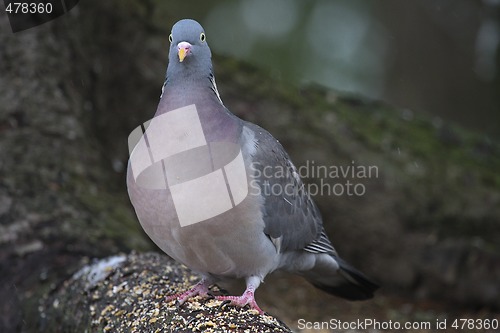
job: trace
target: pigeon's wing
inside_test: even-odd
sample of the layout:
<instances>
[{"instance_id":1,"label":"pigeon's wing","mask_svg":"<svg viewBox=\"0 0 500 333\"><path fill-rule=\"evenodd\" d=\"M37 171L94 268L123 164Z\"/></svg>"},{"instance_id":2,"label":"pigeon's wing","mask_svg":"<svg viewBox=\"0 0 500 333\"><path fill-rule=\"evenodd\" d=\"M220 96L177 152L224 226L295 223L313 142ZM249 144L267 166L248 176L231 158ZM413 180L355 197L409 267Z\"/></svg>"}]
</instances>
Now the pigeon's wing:
<instances>
[{"instance_id":1,"label":"pigeon's wing","mask_svg":"<svg viewBox=\"0 0 500 333\"><path fill-rule=\"evenodd\" d=\"M244 124L251 131L254 145L251 168L253 172L251 187L253 191L257 190L263 198L263 217L265 224L264 231L281 251L294 250L304 250L314 253L326 253L337 254L327 237L322 224L322 218L319 210L307 191L296 168L280 143L270 133L256 125L249 123Z\"/></svg>"}]
</instances>

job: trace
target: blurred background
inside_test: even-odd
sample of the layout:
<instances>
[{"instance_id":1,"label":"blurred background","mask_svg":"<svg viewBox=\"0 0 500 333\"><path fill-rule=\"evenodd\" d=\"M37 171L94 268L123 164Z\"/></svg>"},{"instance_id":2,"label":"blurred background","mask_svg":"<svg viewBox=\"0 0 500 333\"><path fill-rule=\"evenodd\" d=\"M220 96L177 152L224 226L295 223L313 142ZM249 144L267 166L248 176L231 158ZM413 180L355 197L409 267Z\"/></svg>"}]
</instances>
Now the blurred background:
<instances>
[{"instance_id":1,"label":"blurred background","mask_svg":"<svg viewBox=\"0 0 500 333\"><path fill-rule=\"evenodd\" d=\"M392 0L377 2L358 0L277 0L273 1L257 0L253 1L207 1L194 7L189 1L167 6L166 11L174 10L186 17L196 15L210 35L210 44L214 52L242 59L267 69L274 78L298 83L313 82L342 91L352 92L372 98L384 100L396 106L416 112L425 112L437 120L443 119L482 131L486 135L499 137L500 131L500 51L500 0L465 1L447 0L402 1Z\"/></svg>"}]
</instances>

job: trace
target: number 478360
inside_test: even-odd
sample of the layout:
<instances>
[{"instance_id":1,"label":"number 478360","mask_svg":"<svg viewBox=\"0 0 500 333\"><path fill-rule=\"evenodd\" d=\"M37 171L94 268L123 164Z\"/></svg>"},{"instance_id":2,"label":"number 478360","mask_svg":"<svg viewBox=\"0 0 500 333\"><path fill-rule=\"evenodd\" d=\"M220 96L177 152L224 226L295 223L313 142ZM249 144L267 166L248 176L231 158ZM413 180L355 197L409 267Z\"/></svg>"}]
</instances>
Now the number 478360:
<instances>
[{"instance_id":1,"label":"number 478360","mask_svg":"<svg viewBox=\"0 0 500 333\"><path fill-rule=\"evenodd\" d=\"M499 319L455 319L451 325L454 329L458 329L462 330L467 329L471 330L484 329L488 330L491 329L495 330L499 328Z\"/></svg>"},{"instance_id":2,"label":"number 478360","mask_svg":"<svg viewBox=\"0 0 500 333\"><path fill-rule=\"evenodd\" d=\"M10 14L41 14L46 13L50 14L54 8L50 2L44 3L41 2L39 3L15 2L9 2L6 8L6 12Z\"/></svg>"}]
</instances>

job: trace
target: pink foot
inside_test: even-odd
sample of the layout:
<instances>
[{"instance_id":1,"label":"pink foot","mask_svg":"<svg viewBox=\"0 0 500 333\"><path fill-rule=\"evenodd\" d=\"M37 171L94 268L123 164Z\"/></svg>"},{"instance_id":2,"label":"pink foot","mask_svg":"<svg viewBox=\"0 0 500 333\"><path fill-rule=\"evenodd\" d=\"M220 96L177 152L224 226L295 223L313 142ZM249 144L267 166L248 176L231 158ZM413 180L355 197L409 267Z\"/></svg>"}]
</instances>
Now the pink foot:
<instances>
[{"instance_id":1,"label":"pink foot","mask_svg":"<svg viewBox=\"0 0 500 333\"><path fill-rule=\"evenodd\" d=\"M208 282L203 279L190 289L182 293L180 293L172 295L166 297L166 301L169 302L174 300L178 300L181 305L188 299L190 298L198 295L203 296L207 296L208 294Z\"/></svg>"},{"instance_id":2,"label":"pink foot","mask_svg":"<svg viewBox=\"0 0 500 333\"><path fill-rule=\"evenodd\" d=\"M237 306L242 307L249 305L251 309L255 309L261 315L265 314L264 313L257 304L254 297L254 290L250 289L247 289L243 294L242 296L215 296L215 299L223 301L230 301L230 304Z\"/></svg>"}]
</instances>

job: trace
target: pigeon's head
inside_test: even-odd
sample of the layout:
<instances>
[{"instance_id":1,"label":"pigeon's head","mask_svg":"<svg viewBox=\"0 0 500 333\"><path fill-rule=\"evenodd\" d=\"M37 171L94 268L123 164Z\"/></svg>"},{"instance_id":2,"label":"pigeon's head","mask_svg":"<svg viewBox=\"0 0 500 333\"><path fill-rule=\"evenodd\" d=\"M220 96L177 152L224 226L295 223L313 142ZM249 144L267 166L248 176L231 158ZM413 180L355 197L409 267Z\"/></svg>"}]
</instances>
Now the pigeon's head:
<instances>
[{"instance_id":1,"label":"pigeon's head","mask_svg":"<svg viewBox=\"0 0 500 333\"><path fill-rule=\"evenodd\" d=\"M211 52L206 40L206 36L203 28L197 21L190 19L184 19L179 21L172 27L172 31L169 37L170 42L169 63L169 68L175 69L175 72L204 72L207 70L211 70Z\"/></svg>"}]
</instances>

